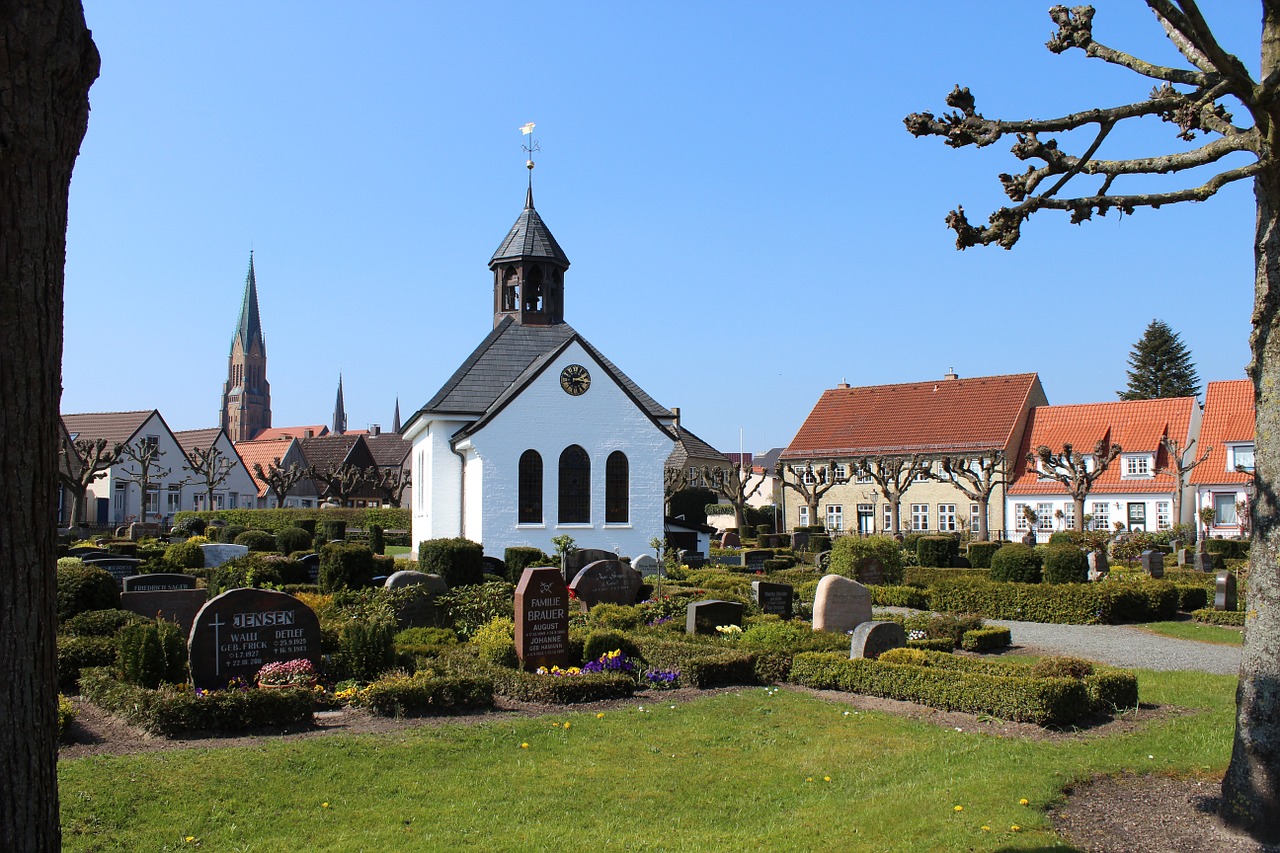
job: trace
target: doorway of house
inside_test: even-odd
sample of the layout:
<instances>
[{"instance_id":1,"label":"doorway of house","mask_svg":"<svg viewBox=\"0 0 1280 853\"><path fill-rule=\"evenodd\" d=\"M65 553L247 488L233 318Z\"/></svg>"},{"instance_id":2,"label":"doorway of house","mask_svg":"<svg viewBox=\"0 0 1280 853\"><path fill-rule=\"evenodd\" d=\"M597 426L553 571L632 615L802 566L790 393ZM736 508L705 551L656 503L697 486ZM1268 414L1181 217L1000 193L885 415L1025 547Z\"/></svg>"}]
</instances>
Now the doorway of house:
<instances>
[{"instance_id":1,"label":"doorway of house","mask_svg":"<svg viewBox=\"0 0 1280 853\"><path fill-rule=\"evenodd\" d=\"M1130 531L1145 531L1146 521L1146 506L1145 502L1130 502L1127 506L1127 526Z\"/></svg>"}]
</instances>

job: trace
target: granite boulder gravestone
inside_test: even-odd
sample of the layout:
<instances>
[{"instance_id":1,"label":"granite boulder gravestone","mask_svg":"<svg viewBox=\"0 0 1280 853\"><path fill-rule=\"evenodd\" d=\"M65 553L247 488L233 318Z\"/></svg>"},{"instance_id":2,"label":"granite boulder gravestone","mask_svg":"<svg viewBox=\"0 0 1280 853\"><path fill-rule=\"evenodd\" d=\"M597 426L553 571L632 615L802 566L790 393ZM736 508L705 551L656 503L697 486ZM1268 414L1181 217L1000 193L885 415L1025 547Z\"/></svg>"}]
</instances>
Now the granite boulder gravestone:
<instances>
[{"instance_id":1,"label":"granite boulder gravestone","mask_svg":"<svg viewBox=\"0 0 1280 853\"><path fill-rule=\"evenodd\" d=\"M763 572L765 561L773 557L773 552L769 550L759 549L749 549L741 552L739 565L747 571L752 572Z\"/></svg>"},{"instance_id":2,"label":"granite boulder gravestone","mask_svg":"<svg viewBox=\"0 0 1280 853\"><path fill-rule=\"evenodd\" d=\"M223 543L201 544L204 557L204 568L213 568L221 565L231 560L246 555L249 551L249 546Z\"/></svg>"},{"instance_id":3,"label":"granite boulder gravestone","mask_svg":"<svg viewBox=\"0 0 1280 853\"><path fill-rule=\"evenodd\" d=\"M440 575L430 574L412 570L396 571L388 577L384 583L384 589L396 589L420 585L425 586L427 592L433 595L441 594L449 591L448 585Z\"/></svg>"},{"instance_id":4,"label":"granite boulder gravestone","mask_svg":"<svg viewBox=\"0 0 1280 853\"><path fill-rule=\"evenodd\" d=\"M840 575L828 574L818 582L813 609L813 631L848 632L858 625L872 620L871 593L864 585Z\"/></svg>"},{"instance_id":5,"label":"granite boulder gravestone","mask_svg":"<svg viewBox=\"0 0 1280 853\"><path fill-rule=\"evenodd\" d=\"M906 643L905 631L902 625L893 621L868 621L860 624L854 628L851 643L851 659L861 658L875 659L885 652L895 648L905 647Z\"/></svg>"},{"instance_id":6,"label":"granite boulder gravestone","mask_svg":"<svg viewBox=\"0 0 1280 853\"><path fill-rule=\"evenodd\" d=\"M524 570L515 591L515 629L514 634L516 654L524 668L531 670L541 667L567 667L569 660L569 595L559 569L554 567L531 567Z\"/></svg>"},{"instance_id":7,"label":"granite boulder gravestone","mask_svg":"<svg viewBox=\"0 0 1280 853\"><path fill-rule=\"evenodd\" d=\"M827 551L818 552L814 557L814 563L816 568L821 571L826 571L829 569L831 552Z\"/></svg>"},{"instance_id":8,"label":"granite boulder gravestone","mask_svg":"<svg viewBox=\"0 0 1280 853\"><path fill-rule=\"evenodd\" d=\"M720 547L725 548L735 548L741 546L741 540L738 534L732 531L726 531L721 535L720 542Z\"/></svg>"},{"instance_id":9,"label":"granite boulder gravestone","mask_svg":"<svg viewBox=\"0 0 1280 853\"><path fill-rule=\"evenodd\" d=\"M599 561L616 561L620 558L616 553L601 549L586 548L576 550L566 556L565 561L566 579L571 580L576 577L577 573L586 566L591 563Z\"/></svg>"},{"instance_id":10,"label":"granite boulder gravestone","mask_svg":"<svg viewBox=\"0 0 1280 853\"><path fill-rule=\"evenodd\" d=\"M708 634L715 633L717 627L735 625L741 627L744 607L741 603L718 600L702 600L688 604L686 610L686 634Z\"/></svg>"},{"instance_id":11,"label":"granite boulder gravestone","mask_svg":"<svg viewBox=\"0 0 1280 853\"><path fill-rule=\"evenodd\" d=\"M808 551L811 535L809 531L794 531L792 534L792 548L798 551Z\"/></svg>"},{"instance_id":12,"label":"granite boulder gravestone","mask_svg":"<svg viewBox=\"0 0 1280 853\"><path fill-rule=\"evenodd\" d=\"M1216 575L1214 609L1218 611L1234 611L1238 609L1237 579L1231 571L1221 571Z\"/></svg>"},{"instance_id":13,"label":"granite boulder gravestone","mask_svg":"<svg viewBox=\"0 0 1280 853\"><path fill-rule=\"evenodd\" d=\"M1151 550L1146 550L1141 553L1140 558L1140 563L1142 568L1148 575L1154 579L1164 578L1164 556L1162 552Z\"/></svg>"},{"instance_id":14,"label":"granite boulder gravestone","mask_svg":"<svg viewBox=\"0 0 1280 853\"><path fill-rule=\"evenodd\" d=\"M588 608L601 603L634 605L642 583L640 572L618 560L600 560L581 568L568 587L575 598Z\"/></svg>"},{"instance_id":15,"label":"granite boulder gravestone","mask_svg":"<svg viewBox=\"0 0 1280 853\"><path fill-rule=\"evenodd\" d=\"M644 554L634 558L631 562L631 566L644 577L654 576L659 574L660 564L656 558L650 555Z\"/></svg>"},{"instance_id":16,"label":"granite boulder gravestone","mask_svg":"<svg viewBox=\"0 0 1280 853\"><path fill-rule=\"evenodd\" d=\"M789 620L793 618L793 605L794 591L792 585L786 584L761 581L752 581L753 598L764 614L776 614L784 620Z\"/></svg>"},{"instance_id":17,"label":"granite boulder gravestone","mask_svg":"<svg viewBox=\"0 0 1280 853\"><path fill-rule=\"evenodd\" d=\"M223 689L235 677L251 683L258 670L267 663L303 659L319 665L321 654L321 639L319 622L314 612L299 600L285 593L262 589L241 588L227 591L206 602L196 615L188 640L191 677L195 687L203 689Z\"/></svg>"}]
</instances>

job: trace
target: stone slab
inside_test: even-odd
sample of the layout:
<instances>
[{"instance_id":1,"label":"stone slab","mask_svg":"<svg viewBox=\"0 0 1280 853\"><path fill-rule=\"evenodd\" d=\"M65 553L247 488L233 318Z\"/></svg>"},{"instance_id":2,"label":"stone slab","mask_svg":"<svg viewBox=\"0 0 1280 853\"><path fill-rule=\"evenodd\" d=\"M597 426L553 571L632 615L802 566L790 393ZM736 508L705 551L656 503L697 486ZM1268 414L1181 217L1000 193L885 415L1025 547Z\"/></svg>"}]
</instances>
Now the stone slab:
<instances>
[{"instance_id":1,"label":"stone slab","mask_svg":"<svg viewBox=\"0 0 1280 853\"><path fill-rule=\"evenodd\" d=\"M773 552L768 550L760 549L749 549L741 552L739 556L740 560L739 565L749 571L756 572L763 572L765 567L764 565L765 561L773 557Z\"/></svg>"},{"instance_id":2,"label":"stone slab","mask_svg":"<svg viewBox=\"0 0 1280 853\"><path fill-rule=\"evenodd\" d=\"M121 609L136 613L150 619L159 618L176 623L188 636L201 607L208 601L208 592L204 589L173 589L169 590L128 591L121 592Z\"/></svg>"},{"instance_id":3,"label":"stone slab","mask_svg":"<svg viewBox=\"0 0 1280 853\"><path fill-rule=\"evenodd\" d=\"M813 631L850 632L858 625L872 620L871 593L864 585L840 575L828 574L819 581L816 591L813 612Z\"/></svg>"},{"instance_id":4,"label":"stone slab","mask_svg":"<svg viewBox=\"0 0 1280 853\"><path fill-rule=\"evenodd\" d=\"M686 610L686 634L714 634L717 627L731 625L741 626L743 617L744 607L741 603L719 600L703 600L688 604Z\"/></svg>"},{"instance_id":5,"label":"stone slab","mask_svg":"<svg viewBox=\"0 0 1280 853\"><path fill-rule=\"evenodd\" d=\"M1141 552L1140 561L1143 570L1151 577L1156 579L1163 578L1164 574L1164 556L1162 552L1149 550Z\"/></svg>"},{"instance_id":6,"label":"stone slab","mask_svg":"<svg viewBox=\"0 0 1280 853\"><path fill-rule=\"evenodd\" d=\"M410 586L423 585L427 587L427 591L433 595L448 592L448 585L440 575L432 574L411 570L396 572L386 578L384 585L385 589L396 589Z\"/></svg>"},{"instance_id":7,"label":"stone slab","mask_svg":"<svg viewBox=\"0 0 1280 853\"><path fill-rule=\"evenodd\" d=\"M753 598L763 613L779 615L784 620L792 620L794 613L793 608L794 590L793 585L761 581L752 582Z\"/></svg>"},{"instance_id":8,"label":"stone slab","mask_svg":"<svg viewBox=\"0 0 1280 853\"><path fill-rule=\"evenodd\" d=\"M851 659L863 658L868 659L875 659L885 652L895 648L906 647L906 634L902 625L893 621L869 621L860 624L854 628L851 643Z\"/></svg>"},{"instance_id":9,"label":"stone slab","mask_svg":"<svg viewBox=\"0 0 1280 853\"><path fill-rule=\"evenodd\" d=\"M589 564L579 571L568 586L575 598L588 608L601 603L608 603L624 605L634 605L643 580L639 572L618 560L601 560Z\"/></svg>"},{"instance_id":10,"label":"stone slab","mask_svg":"<svg viewBox=\"0 0 1280 853\"><path fill-rule=\"evenodd\" d=\"M1234 611L1238 609L1237 579L1232 571L1222 571L1217 574L1215 588L1214 609L1220 611Z\"/></svg>"},{"instance_id":11,"label":"stone slab","mask_svg":"<svg viewBox=\"0 0 1280 853\"><path fill-rule=\"evenodd\" d=\"M224 689L232 678L239 678L251 683L260 667L270 662L306 659L319 666L321 656L321 639L318 618L309 607L291 595L271 590L241 588L227 591L205 603L196 616L188 638L191 679L198 689Z\"/></svg>"},{"instance_id":12,"label":"stone slab","mask_svg":"<svg viewBox=\"0 0 1280 853\"><path fill-rule=\"evenodd\" d=\"M526 669L557 666L567 667L569 659L569 630L570 598L559 569L555 567L531 567L524 570L515 591L515 646L517 656Z\"/></svg>"},{"instance_id":13,"label":"stone slab","mask_svg":"<svg viewBox=\"0 0 1280 853\"><path fill-rule=\"evenodd\" d=\"M124 592L140 592L182 590L192 590L196 588L196 578L192 575L177 573L154 573L150 574L132 575L123 579L122 584Z\"/></svg>"},{"instance_id":14,"label":"stone slab","mask_svg":"<svg viewBox=\"0 0 1280 853\"><path fill-rule=\"evenodd\" d=\"M660 562L654 557L646 553L632 559L631 564L632 568L639 572L643 578L660 574Z\"/></svg>"},{"instance_id":15,"label":"stone slab","mask_svg":"<svg viewBox=\"0 0 1280 853\"><path fill-rule=\"evenodd\" d=\"M857 581L865 585L881 584L885 583L885 569L882 561L873 556L864 558L855 565L855 572Z\"/></svg>"},{"instance_id":16,"label":"stone slab","mask_svg":"<svg viewBox=\"0 0 1280 853\"><path fill-rule=\"evenodd\" d=\"M204 568L211 568L219 566L233 559L244 556L250 552L248 546L225 543L210 543L200 545L204 556Z\"/></svg>"}]
</instances>

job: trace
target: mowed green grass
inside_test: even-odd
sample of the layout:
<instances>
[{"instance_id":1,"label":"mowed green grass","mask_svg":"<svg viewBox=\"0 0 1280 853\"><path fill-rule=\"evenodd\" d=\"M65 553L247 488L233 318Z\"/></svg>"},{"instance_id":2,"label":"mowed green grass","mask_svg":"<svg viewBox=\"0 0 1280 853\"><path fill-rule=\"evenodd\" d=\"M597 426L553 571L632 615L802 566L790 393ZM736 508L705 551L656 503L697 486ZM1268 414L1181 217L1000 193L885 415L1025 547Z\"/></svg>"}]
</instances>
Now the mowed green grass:
<instances>
[{"instance_id":1,"label":"mowed green grass","mask_svg":"<svg viewBox=\"0 0 1280 853\"><path fill-rule=\"evenodd\" d=\"M1239 629L1181 621L1166 621L1145 624L1138 626L1150 632L1175 638L1216 644L1241 646L1243 641L1243 632Z\"/></svg>"},{"instance_id":2,"label":"mowed green grass","mask_svg":"<svg viewBox=\"0 0 1280 853\"><path fill-rule=\"evenodd\" d=\"M59 764L65 850L354 851L483 849L488 851L763 850L848 851L1033 851L1056 844L1045 812L1071 781L1122 770L1179 774L1220 773L1228 761L1232 736L1235 678L1194 673L1140 672L1142 700L1197 710L1144 724L1135 732L1051 743L987 735L872 713L784 689L746 688L678 704L637 702L603 715L566 711L548 716L422 728L388 735L334 736L249 748L193 749L143 755L78 759Z\"/></svg>"}]
</instances>

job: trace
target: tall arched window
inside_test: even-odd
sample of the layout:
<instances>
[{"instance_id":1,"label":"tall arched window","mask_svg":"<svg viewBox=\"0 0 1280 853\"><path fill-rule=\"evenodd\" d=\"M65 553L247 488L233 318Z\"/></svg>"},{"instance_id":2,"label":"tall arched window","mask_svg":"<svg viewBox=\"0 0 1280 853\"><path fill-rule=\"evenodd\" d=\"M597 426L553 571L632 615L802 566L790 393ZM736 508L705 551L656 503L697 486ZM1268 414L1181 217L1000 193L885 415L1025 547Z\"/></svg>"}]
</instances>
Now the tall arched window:
<instances>
[{"instance_id":1,"label":"tall arched window","mask_svg":"<svg viewBox=\"0 0 1280 853\"><path fill-rule=\"evenodd\" d=\"M558 519L560 523L590 523L590 460L586 451L578 445L571 445L562 452L559 461L559 515Z\"/></svg>"},{"instance_id":2,"label":"tall arched window","mask_svg":"<svg viewBox=\"0 0 1280 853\"><path fill-rule=\"evenodd\" d=\"M629 464L626 455L620 451L614 451L608 457L606 463L606 472L605 519L606 523L625 523L629 521Z\"/></svg>"},{"instance_id":3,"label":"tall arched window","mask_svg":"<svg viewBox=\"0 0 1280 853\"><path fill-rule=\"evenodd\" d=\"M519 461L518 484L518 523L541 523L543 519L543 465L541 457L537 451L529 449L522 454Z\"/></svg>"}]
</instances>

